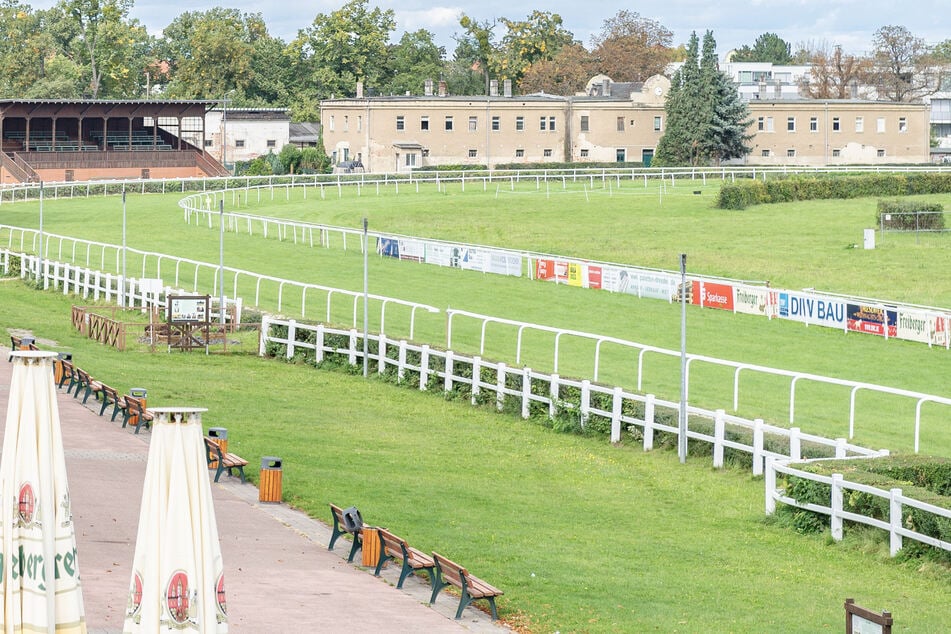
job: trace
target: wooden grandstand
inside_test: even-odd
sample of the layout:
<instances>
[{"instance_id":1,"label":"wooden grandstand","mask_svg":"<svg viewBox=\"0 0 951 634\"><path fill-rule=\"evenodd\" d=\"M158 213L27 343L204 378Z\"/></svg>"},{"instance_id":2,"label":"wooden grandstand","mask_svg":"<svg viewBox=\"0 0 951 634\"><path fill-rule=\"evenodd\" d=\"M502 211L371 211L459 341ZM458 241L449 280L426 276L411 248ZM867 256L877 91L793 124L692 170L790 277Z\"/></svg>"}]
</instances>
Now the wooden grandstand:
<instances>
[{"instance_id":1,"label":"wooden grandstand","mask_svg":"<svg viewBox=\"0 0 951 634\"><path fill-rule=\"evenodd\" d=\"M204 150L206 144L205 113L217 103L213 101L108 100L0 100L0 184L43 181L81 181L103 179L180 178L228 175L217 159Z\"/></svg>"}]
</instances>

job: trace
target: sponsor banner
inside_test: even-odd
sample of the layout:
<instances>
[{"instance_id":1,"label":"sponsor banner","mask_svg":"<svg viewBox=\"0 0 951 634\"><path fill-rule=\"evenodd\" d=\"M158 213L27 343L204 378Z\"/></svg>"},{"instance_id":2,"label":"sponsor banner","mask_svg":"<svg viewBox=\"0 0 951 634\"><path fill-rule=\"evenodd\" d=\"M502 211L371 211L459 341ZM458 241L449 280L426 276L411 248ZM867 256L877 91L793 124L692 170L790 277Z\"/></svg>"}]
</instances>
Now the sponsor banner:
<instances>
[{"instance_id":1,"label":"sponsor banner","mask_svg":"<svg viewBox=\"0 0 951 634\"><path fill-rule=\"evenodd\" d=\"M897 312L881 307L848 303L847 308L847 330L882 336L886 336L886 327L888 337L897 337Z\"/></svg>"},{"instance_id":2,"label":"sponsor banner","mask_svg":"<svg viewBox=\"0 0 951 634\"><path fill-rule=\"evenodd\" d=\"M575 286L579 287L583 286L586 266L584 263L575 262L571 262L568 264L567 275L567 282L569 286Z\"/></svg>"},{"instance_id":3,"label":"sponsor banner","mask_svg":"<svg viewBox=\"0 0 951 634\"><path fill-rule=\"evenodd\" d=\"M400 239L398 243L399 254L398 255L399 259L420 262L424 260L426 248L425 242L417 240L412 240Z\"/></svg>"},{"instance_id":4,"label":"sponsor banner","mask_svg":"<svg viewBox=\"0 0 951 634\"><path fill-rule=\"evenodd\" d=\"M732 311L734 307L733 294L733 287L727 284L710 282L693 281L691 286L692 294L691 303L700 305L706 307L723 309Z\"/></svg>"},{"instance_id":5,"label":"sponsor banner","mask_svg":"<svg viewBox=\"0 0 951 634\"><path fill-rule=\"evenodd\" d=\"M897 338L927 343L930 345L947 346L949 342L948 337L949 315L910 310L899 310L897 317Z\"/></svg>"},{"instance_id":6,"label":"sponsor banner","mask_svg":"<svg viewBox=\"0 0 951 634\"><path fill-rule=\"evenodd\" d=\"M670 301L676 297L679 281L679 277L675 275L656 272L645 272L632 269L627 269L604 266L600 268L600 288L614 292L631 294L639 297L665 300Z\"/></svg>"},{"instance_id":7,"label":"sponsor banner","mask_svg":"<svg viewBox=\"0 0 951 634\"><path fill-rule=\"evenodd\" d=\"M379 237L377 241L377 253L384 256L398 258L400 257L399 250L399 241L395 239Z\"/></svg>"},{"instance_id":8,"label":"sponsor banner","mask_svg":"<svg viewBox=\"0 0 951 634\"><path fill-rule=\"evenodd\" d=\"M598 289L602 288L602 267L590 265L587 268L587 284L588 288Z\"/></svg>"},{"instance_id":9,"label":"sponsor banner","mask_svg":"<svg viewBox=\"0 0 951 634\"><path fill-rule=\"evenodd\" d=\"M565 280L567 276L568 263L564 261L558 261L550 259L537 259L535 269L536 279L548 281L554 281Z\"/></svg>"},{"instance_id":10,"label":"sponsor banner","mask_svg":"<svg viewBox=\"0 0 951 634\"><path fill-rule=\"evenodd\" d=\"M739 313L774 316L778 302L778 292L765 287L735 286L734 303L734 310Z\"/></svg>"},{"instance_id":11,"label":"sponsor banner","mask_svg":"<svg viewBox=\"0 0 951 634\"><path fill-rule=\"evenodd\" d=\"M449 266L458 267L459 252L459 248L441 244L432 244L427 246L425 254L425 263L448 267Z\"/></svg>"},{"instance_id":12,"label":"sponsor banner","mask_svg":"<svg viewBox=\"0 0 951 634\"><path fill-rule=\"evenodd\" d=\"M497 274L521 277L523 265L522 257L520 255L502 251L489 251L487 259L488 263L488 268L487 272Z\"/></svg>"},{"instance_id":13,"label":"sponsor banner","mask_svg":"<svg viewBox=\"0 0 951 634\"><path fill-rule=\"evenodd\" d=\"M846 306L844 302L822 298L802 293L780 292L778 317L798 321L808 324L812 324L844 329L846 325Z\"/></svg>"}]
</instances>

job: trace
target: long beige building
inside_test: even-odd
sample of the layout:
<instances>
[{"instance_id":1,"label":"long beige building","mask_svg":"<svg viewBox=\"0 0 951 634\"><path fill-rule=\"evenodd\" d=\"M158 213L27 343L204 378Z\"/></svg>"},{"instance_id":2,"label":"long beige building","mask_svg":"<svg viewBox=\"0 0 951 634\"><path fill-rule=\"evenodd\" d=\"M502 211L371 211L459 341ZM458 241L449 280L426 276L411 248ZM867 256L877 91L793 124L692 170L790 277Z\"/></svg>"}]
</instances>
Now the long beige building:
<instances>
[{"instance_id":1,"label":"long beige building","mask_svg":"<svg viewBox=\"0 0 951 634\"><path fill-rule=\"evenodd\" d=\"M665 76L655 76L639 84L612 84L606 77L590 84L587 95L569 97L549 95L505 96L492 89L490 96L450 96L441 91L423 96L363 97L359 88L355 98L325 100L321 104L324 144L335 163L359 161L367 172L404 172L428 165L484 165L579 162L640 162L649 165L666 125L664 103L671 84ZM744 164L767 165L907 164L929 162L929 110L927 105L853 100L759 99L750 101L752 149Z\"/></svg>"}]
</instances>

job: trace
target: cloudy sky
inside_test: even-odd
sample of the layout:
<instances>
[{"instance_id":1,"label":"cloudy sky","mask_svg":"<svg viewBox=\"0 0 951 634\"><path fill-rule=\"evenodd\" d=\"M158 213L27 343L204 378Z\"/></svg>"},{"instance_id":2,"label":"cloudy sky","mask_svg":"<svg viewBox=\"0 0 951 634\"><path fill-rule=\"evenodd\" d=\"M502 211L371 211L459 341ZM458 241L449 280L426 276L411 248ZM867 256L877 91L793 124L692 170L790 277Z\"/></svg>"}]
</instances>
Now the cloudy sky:
<instances>
[{"instance_id":1,"label":"cloudy sky","mask_svg":"<svg viewBox=\"0 0 951 634\"><path fill-rule=\"evenodd\" d=\"M753 41L763 32L774 32L795 47L802 43L840 44L848 52L860 54L870 50L872 34L883 25L902 25L931 44L951 38L951 20L947 0L913 0L899 3L885 0L670 0L650 3L623 3L616 0L550 0L536 3L489 0L467 3L456 0L370 0L369 5L395 10L398 31L391 37L395 43L403 32L424 28L434 32L438 44L445 46L450 55L455 46L452 35L461 33L457 18L463 12L480 21L503 17L515 20L525 19L535 8L562 15L564 27L588 47L592 36L600 30L604 21L623 8L659 22L674 32L674 45L685 42L692 31L713 30L720 54ZM274 3L255 0L180 0L170 5L161 0L136 0L130 15L144 23L152 33L158 34L178 13L224 6L248 13L261 13L272 35L291 40L301 28L308 27L319 13L328 14L344 5L346 0L286 0ZM25 1L35 8L45 8L53 4L53 0ZM505 32L501 26L496 29L497 39Z\"/></svg>"}]
</instances>

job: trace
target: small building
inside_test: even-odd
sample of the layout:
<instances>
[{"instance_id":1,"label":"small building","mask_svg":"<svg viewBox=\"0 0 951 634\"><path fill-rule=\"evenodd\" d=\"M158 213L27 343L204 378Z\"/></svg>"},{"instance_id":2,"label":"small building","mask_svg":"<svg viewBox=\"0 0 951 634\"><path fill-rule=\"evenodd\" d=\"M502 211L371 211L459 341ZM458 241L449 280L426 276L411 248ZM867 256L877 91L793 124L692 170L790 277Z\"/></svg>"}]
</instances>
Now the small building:
<instances>
[{"instance_id":1,"label":"small building","mask_svg":"<svg viewBox=\"0 0 951 634\"><path fill-rule=\"evenodd\" d=\"M208 132L203 142L205 150L212 154L223 164L231 166L236 162L248 161L270 152L277 153L286 145L290 143L290 117L286 108L231 108L217 107L208 111L205 124Z\"/></svg>"}]
</instances>

